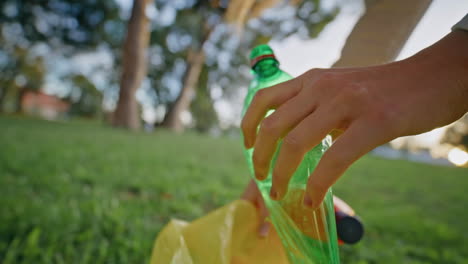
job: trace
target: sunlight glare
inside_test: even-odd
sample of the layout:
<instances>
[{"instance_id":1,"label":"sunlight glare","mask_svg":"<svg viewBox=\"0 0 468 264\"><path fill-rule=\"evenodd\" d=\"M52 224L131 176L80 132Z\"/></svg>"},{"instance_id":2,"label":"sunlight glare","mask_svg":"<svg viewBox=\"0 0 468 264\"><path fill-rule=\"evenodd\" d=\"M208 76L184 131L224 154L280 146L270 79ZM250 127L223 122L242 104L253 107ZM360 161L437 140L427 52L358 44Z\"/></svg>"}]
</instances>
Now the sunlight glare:
<instances>
[{"instance_id":1,"label":"sunlight glare","mask_svg":"<svg viewBox=\"0 0 468 264\"><path fill-rule=\"evenodd\" d=\"M468 153L458 148L453 148L448 154L448 160L457 166L462 166L468 163Z\"/></svg>"}]
</instances>

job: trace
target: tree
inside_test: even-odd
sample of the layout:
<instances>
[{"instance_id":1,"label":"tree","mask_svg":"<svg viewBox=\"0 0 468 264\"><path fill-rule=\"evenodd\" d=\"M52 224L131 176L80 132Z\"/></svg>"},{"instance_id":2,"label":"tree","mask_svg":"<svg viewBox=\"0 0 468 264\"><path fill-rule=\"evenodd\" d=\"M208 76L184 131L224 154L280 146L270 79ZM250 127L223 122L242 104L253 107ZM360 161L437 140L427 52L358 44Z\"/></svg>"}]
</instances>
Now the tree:
<instances>
[{"instance_id":1,"label":"tree","mask_svg":"<svg viewBox=\"0 0 468 264\"><path fill-rule=\"evenodd\" d=\"M195 129L200 132L204 133L209 132L218 121L218 118L214 106L213 101L210 95L210 92L208 88L208 67L203 66L198 83L196 88L197 92L190 109L193 117L195 120Z\"/></svg>"},{"instance_id":2,"label":"tree","mask_svg":"<svg viewBox=\"0 0 468 264\"><path fill-rule=\"evenodd\" d=\"M119 14L119 7L115 1L105 1L85 0L81 1L65 0L5 0L0 2L0 109L1 111L6 96L16 89L18 93L17 101L21 99L21 95L27 89L39 89L41 81L34 80L34 75L41 79L45 78L46 70L45 66L49 52L61 53L65 58L86 50L93 50L104 43L111 49L116 49L120 34L118 28L122 21ZM17 82L26 84L26 87L16 87ZM18 49L24 50L23 54L18 54Z\"/></svg>"},{"instance_id":3,"label":"tree","mask_svg":"<svg viewBox=\"0 0 468 264\"><path fill-rule=\"evenodd\" d=\"M22 113L22 99L27 91L38 91L42 86L44 82L46 73L45 70L44 57L36 55L20 45L9 45L5 44L0 50L4 55L4 60L0 67L2 70L2 74L0 74L0 85L1 89L0 102L0 111L3 110L3 104L8 94L13 98L13 111L17 113Z\"/></svg>"},{"instance_id":4,"label":"tree","mask_svg":"<svg viewBox=\"0 0 468 264\"><path fill-rule=\"evenodd\" d=\"M336 15L337 9L322 9L319 0L296 1L270 0L257 1L251 0L213 0L209 1L195 0L170 1L166 0L154 0L154 8L148 4L150 0L134 0L125 37L125 13L115 1L105 1L85 0L77 2L70 0L0 0L0 27L2 31L9 30L10 34L0 34L9 38L4 41L33 50L37 46L45 44L48 51L60 52L64 58L83 51L92 51L99 47L110 50L113 54L116 65L123 65L120 77L119 99L115 113L114 125L138 129L139 125L138 106L135 100L135 91L143 84L149 83L152 89L149 95L153 100L154 106L163 106L166 110L165 124L180 131L184 128L180 118L181 113L191 110L199 112L193 116L197 119L203 118L200 111L211 111L206 107L191 107L192 99L198 98L196 102L213 100L211 90L216 84L222 84L223 96L231 94L245 83L248 50L256 43L267 41L271 38L283 38L294 33L307 37L314 36ZM150 22L146 16L148 10L156 10L158 15ZM150 62L147 79L145 57L147 51ZM206 68L207 78L200 83L200 75ZM110 73L111 84L119 77L114 73ZM235 24L236 30L232 30L224 21ZM5 94L1 86L0 91L0 103ZM125 38L126 45L122 53L121 45ZM13 80L11 76L5 79L9 84ZM120 72L119 66L111 71ZM203 91L202 95L197 98L198 91ZM2 53L0 49L0 68ZM145 45L150 41L149 49ZM47 57L47 51L41 55ZM10 58L13 53L6 53ZM151 39L146 33L151 33Z\"/></svg>"},{"instance_id":5,"label":"tree","mask_svg":"<svg viewBox=\"0 0 468 264\"><path fill-rule=\"evenodd\" d=\"M336 67L351 67L376 65L390 62L396 59L401 50L414 29L430 5L433 0L415 0L404 3L398 1L388 0L378 0L380 1L366 0L366 11L354 27L346 42L342 50L340 58L333 66ZM381 25L387 25L383 31Z\"/></svg>"},{"instance_id":6,"label":"tree","mask_svg":"<svg viewBox=\"0 0 468 264\"><path fill-rule=\"evenodd\" d=\"M9 39L2 39L2 41L7 41L26 46L31 47L37 44L42 43L54 48L61 48L69 55L74 52L86 49L92 49L103 43L115 46L116 37L118 41L119 31L115 29L122 23L119 13L120 10L118 4L114 1L105 1L85 0L81 1L65 0L5 0L0 2L0 23L2 30L6 32Z\"/></svg>"},{"instance_id":7,"label":"tree","mask_svg":"<svg viewBox=\"0 0 468 264\"><path fill-rule=\"evenodd\" d=\"M144 77L146 76L146 57L150 34L149 27L149 20L146 14L147 7L150 0L134 0L131 16L128 25L127 34L123 49L123 65L120 86L119 98L113 121L114 126L127 128L133 130L138 130L140 127L140 120L137 102L135 96L136 91L140 86Z\"/></svg>"},{"instance_id":8,"label":"tree","mask_svg":"<svg viewBox=\"0 0 468 264\"><path fill-rule=\"evenodd\" d=\"M182 131L184 127L180 118L181 114L189 109L192 99L196 97L197 85L203 64L207 66L210 70L208 85L216 77L229 78L229 71L233 71L241 65L246 65L245 55L251 47L261 39L267 41L272 38L283 38L295 33L299 34L305 37L314 37L337 13L336 9L326 11L322 9L318 1L291 1L287 3L283 1L255 1L251 0L247 1L236 0L230 1L228 6L226 1L197 1L192 5L178 7L177 20L169 29L167 36L181 39L188 37L192 40L190 45L187 45L183 51L179 48L177 52L186 58L186 66L183 74L181 90L175 100L167 105L168 111L162 124L176 132ZM289 8L287 15L270 15L262 16L265 12L278 3L282 3L276 8ZM217 54L223 54L231 59L229 63L221 66ZM234 31L224 24L223 21L233 22L236 26ZM255 26L246 22L255 20ZM287 26L281 26L284 21L288 21ZM171 5L168 1L165 6ZM157 90L161 86L155 86Z\"/></svg>"},{"instance_id":9,"label":"tree","mask_svg":"<svg viewBox=\"0 0 468 264\"><path fill-rule=\"evenodd\" d=\"M205 42L209 37L212 29L205 25L204 36L200 43L202 43L198 49L190 49L188 53L187 60L187 68L184 75L182 88L177 98L173 104L165 118L163 124L172 130L176 132L181 132L184 130L184 126L180 118L181 113L187 110L190 106L190 104L196 93L196 88L204 63L205 59L205 55L204 51L202 47Z\"/></svg>"},{"instance_id":10,"label":"tree","mask_svg":"<svg viewBox=\"0 0 468 264\"><path fill-rule=\"evenodd\" d=\"M100 117L102 113L102 103L103 95L92 82L85 75L81 74L76 74L68 77L69 81L73 87L67 100L71 102L71 107L69 111L71 115L75 115L87 117L92 118Z\"/></svg>"}]
</instances>

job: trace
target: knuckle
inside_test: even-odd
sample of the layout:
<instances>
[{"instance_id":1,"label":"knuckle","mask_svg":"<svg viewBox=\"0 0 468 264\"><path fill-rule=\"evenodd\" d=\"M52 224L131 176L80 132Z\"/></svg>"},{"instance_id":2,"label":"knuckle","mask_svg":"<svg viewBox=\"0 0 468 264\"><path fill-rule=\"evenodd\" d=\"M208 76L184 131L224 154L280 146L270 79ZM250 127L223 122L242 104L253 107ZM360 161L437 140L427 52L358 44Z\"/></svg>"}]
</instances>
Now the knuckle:
<instances>
[{"instance_id":1,"label":"knuckle","mask_svg":"<svg viewBox=\"0 0 468 264\"><path fill-rule=\"evenodd\" d=\"M315 77L315 79L311 80L312 85L311 86L312 89L309 91L315 93L319 92L323 96L326 98L331 96L332 98L338 92L337 88L338 88L342 85L339 85L340 81L340 77L338 73L332 72L322 72Z\"/></svg>"},{"instance_id":2,"label":"knuckle","mask_svg":"<svg viewBox=\"0 0 468 264\"><path fill-rule=\"evenodd\" d=\"M321 84L326 84L328 85L336 81L337 81L338 77L336 73L332 72L324 72L319 75L317 82Z\"/></svg>"},{"instance_id":3,"label":"knuckle","mask_svg":"<svg viewBox=\"0 0 468 264\"><path fill-rule=\"evenodd\" d=\"M261 128L260 128L262 133L271 134L276 134L276 133L278 129L278 123L276 119L272 116L271 116L264 119L261 124Z\"/></svg>"},{"instance_id":4,"label":"knuckle","mask_svg":"<svg viewBox=\"0 0 468 264\"><path fill-rule=\"evenodd\" d=\"M387 131L386 133L390 132L390 134L399 134L402 125L400 121L402 115L398 113L398 111L392 107L388 107L380 105L381 106L374 106L371 115L371 119L370 121L374 124L378 124L379 129Z\"/></svg>"},{"instance_id":5,"label":"knuckle","mask_svg":"<svg viewBox=\"0 0 468 264\"><path fill-rule=\"evenodd\" d=\"M304 145L301 140L297 136L293 134L290 134L286 136L283 141L283 147L284 147L289 151L299 153L303 153L304 151Z\"/></svg>"},{"instance_id":6,"label":"knuckle","mask_svg":"<svg viewBox=\"0 0 468 264\"><path fill-rule=\"evenodd\" d=\"M366 102L369 98L369 91L367 87L362 85L355 84L351 84L345 87L347 88L343 91L343 93L345 97L348 102L362 103Z\"/></svg>"},{"instance_id":7,"label":"knuckle","mask_svg":"<svg viewBox=\"0 0 468 264\"><path fill-rule=\"evenodd\" d=\"M353 111L354 107L351 103L348 102L346 98L342 95L336 95L335 97L330 99L329 106L329 107L333 112L338 113L344 118L348 118L346 117Z\"/></svg>"},{"instance_id":8,"label":"knuckle","mask_svg":"<svg viewBox=\"0 0 468 264\"><path fill-rule=\"evenodd\" d=\"M322 69L314 68L312 69L311 69L307 71L306 71L304 75L309 78L313 78L320 74L320 73L324 71Z\"/></svg>"},{"instance_id":9,"label":"knuckle","mask_svg":"<svg viewBox=\"0 0 468 264\"><path fill-rule=\"evenodd\" d=\"M391 109L387 109L383 107L375 107L375 110L373 111L374 115L374 118L381 123L385 124L392 123L392 122L395 118L396 117L394 113Z\"/></svg>"},{"instance_id":10,"label":"knuckle","mask_svg":"<svg viewBox=\"0 0 468 264\"><path fill-rule=\"evenodd\" d=\"M257 91L253 99L252 104L257 103L260 101L266 100L265 99L266 95L268 91L266 90L268 89L259 89L261 90Z\"/></svg>"}]
</instances>

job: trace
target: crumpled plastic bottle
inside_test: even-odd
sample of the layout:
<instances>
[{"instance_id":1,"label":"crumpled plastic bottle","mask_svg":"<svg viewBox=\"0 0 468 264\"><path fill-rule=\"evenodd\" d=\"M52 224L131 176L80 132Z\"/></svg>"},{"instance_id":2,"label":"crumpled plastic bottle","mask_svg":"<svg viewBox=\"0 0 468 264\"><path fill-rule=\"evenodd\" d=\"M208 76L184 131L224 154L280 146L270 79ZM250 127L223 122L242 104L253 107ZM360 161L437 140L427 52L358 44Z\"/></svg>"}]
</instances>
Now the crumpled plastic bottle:
<instances>
[{"instance_id":1,"label":"crumpled plastic bottle","mask_svg":"<svg viewBox=\"0 0 468 264\"><path fill-rule=\"evenodd\" d=\"M331 144L331 139L328 135L321 143L308 152L289 182L289 191L281 201L275 201L270 198L269 193L272 183L272 177L271 173L274 167L279 150L281 146L281 140L278 144L277 150L272 160L269 175L264 181L255 180L252 159L253 149L248 149L244 151L251 173L264 199L270 214L269 218L273 224L281 239L291 264L339 264L338 246L333 204L333 197L331 189L327 192L324 201L316 211L303 206L303 199L308 178L318 163L323 154ZM267 45L259 45L253 49L250 57L252 69L254 76L245 99L243 112L243 116L258 91L288 80L293 79L290 75L282 71L279 67L279 62L275 57L272 49ZM271 110L267 115L272 114Z\"/></svg>"}]
</instances>

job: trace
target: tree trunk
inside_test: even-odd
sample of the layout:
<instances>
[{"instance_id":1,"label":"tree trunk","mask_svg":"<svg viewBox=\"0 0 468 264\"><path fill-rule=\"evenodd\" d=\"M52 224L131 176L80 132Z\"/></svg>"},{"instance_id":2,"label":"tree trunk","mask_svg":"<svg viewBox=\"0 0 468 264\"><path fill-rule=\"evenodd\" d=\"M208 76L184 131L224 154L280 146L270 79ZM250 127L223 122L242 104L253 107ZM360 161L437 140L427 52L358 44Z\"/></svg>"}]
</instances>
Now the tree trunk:
<instances>
[{"instance_id":1,"label":"tree trunk","mask_svg":"<svg viewBox=\"0 0 468 264\"><path fill-rule=\"evenodd\" d=\"M175 132L179 133L184 131L184 125L181 119L181 113L188 110L191 102L194 97L196 92L196 88L204 62L205 58L203 49L201 47L200 50L193 52L189 52L187 63L188 64L187 69L184 76L184 80L182 90L167 114L166 115L162 125L166 127Z\"/></svg>"},{"instance_id":2,"label":"tree trunk","mask_svg":"<svg viewBox=\"0 0 468 264\"><path fill-rule=\"evenodd\" d=\"M422 17L429 6L432 0L414 0L410 1L404 0L366 0L366 12L360 19L347 39L340 58L332 67L352 67L376 65L391 62L396 58L419 21Z\"/></svg>"},{"instance_id":3,"label":"tree trunk","mask_svg":"<svg viewBox=\"0 0 468 264\"><path fill-rule=\"evenodd\" d=\"M123 49L123 63L118 104L114 114L113 121L114 126L126 128L132 130L138 130L140 127L140 119L138 105L135 94L147 72L147 65L146 57L150 34L149 25L149 20L146 14L146 8L150 0L134 0L133 4L132 13L128 24L127 33Z\"/></svg>"},{"instance_id":4,"label":"tree trunk","mask_svg":"<svg viewBox=\"0 0 468 264\"><path fill-rule=\"evenodd\" d=\"M162 124L162 126L166 127L175 132L179 133L184 131L184 125L181 119L181 113L188 111L191 103L196 94L196 88L205 60L205 55L203 49L204 44L209 38L213 28L211 28L205 24L204 27L205 28L203 37L198 50L194 51L190 50L187 57L187 68L184 76L182 89L174 103L166 115Z\"/></svg>"},{"instance_id":5,"label":"tree trunk","mask_svg":"<svg viewBox=\"0 0 468 264\"><path fill-rule=\"evenodd\" d=\"M203 64L202 71L198 80L198 84L196 88L196 95L191 104L189 108L194 122L194 129L199 132L204 133L208 132L219 122L218 118L217 113L214 107L214 102L210 95L210 91L207 86L209 77L209 71L208 66L204 65Z\"/></svg>"}]
</instances>

